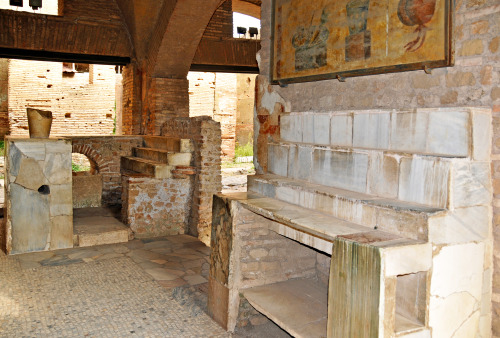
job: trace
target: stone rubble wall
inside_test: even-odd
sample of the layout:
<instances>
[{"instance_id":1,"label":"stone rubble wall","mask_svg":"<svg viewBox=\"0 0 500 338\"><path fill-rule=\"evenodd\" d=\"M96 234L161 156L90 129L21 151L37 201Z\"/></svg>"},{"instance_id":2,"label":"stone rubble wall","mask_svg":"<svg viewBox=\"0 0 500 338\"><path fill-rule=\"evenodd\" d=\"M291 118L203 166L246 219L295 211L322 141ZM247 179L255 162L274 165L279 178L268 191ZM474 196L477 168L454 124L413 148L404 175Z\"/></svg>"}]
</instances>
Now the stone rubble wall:
<instances>
[{"instance_id":1,"label":"stone rubble wall","mask_svg":"<svg viewBox=\"0 0 500 338\"><path fill-rule=\"evenodd\" d=\"M148 237L146 238L182 234L186 232L186 226L189 222L192 200L193 182L192 175L182 179L177 178L161 179L157 179L145 177L131 177L124 175L122 178L122 185L123 189L122 198L123 203L122 208L122 218L134 233L135 238Z\"/></svg>"},{"instance_id":2,"label":"stone rubble wall","mask_svg":"<svg viewBox=\"0 0 500 338\"><path fill-rule=\"evenodd\" d=\"M214 194L220 193L222 189L221 178L221 160L220 156L221 150L221 134L220 123L215 121L208 117L204 116L189 118L169 118L161 128L161 135L175 137L192 140L194 145L194 165L197 169L193 185L194 186L193 197L188 233L199 238L203 242L208 246L210 243L210 236L212 220L212 199Z\"/></svg>"}]
</instances>

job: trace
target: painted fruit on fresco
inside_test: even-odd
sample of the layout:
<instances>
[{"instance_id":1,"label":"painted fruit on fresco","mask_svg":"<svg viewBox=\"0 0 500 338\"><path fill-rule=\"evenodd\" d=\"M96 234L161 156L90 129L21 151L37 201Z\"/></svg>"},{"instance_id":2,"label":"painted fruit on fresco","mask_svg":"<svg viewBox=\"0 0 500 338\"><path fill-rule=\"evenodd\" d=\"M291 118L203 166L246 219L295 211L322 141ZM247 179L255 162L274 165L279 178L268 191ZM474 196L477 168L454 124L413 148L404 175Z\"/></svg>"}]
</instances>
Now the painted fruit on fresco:
<instances>
[{"instance_id":1,"label":"painted fruit on fresco","mask_svg":"<svg viewBox=\"0 0 500 338\"><path fill-rule=\"evenodd\" d=\"M397 13L400 21L407 26L417 26L415 30L417 37L405 45L405 51L413 52L421 48L425 40L428 27L424 26L431 21L433 17L436 5L436 0L400 0Z\"/></svg>"}]
</instances>

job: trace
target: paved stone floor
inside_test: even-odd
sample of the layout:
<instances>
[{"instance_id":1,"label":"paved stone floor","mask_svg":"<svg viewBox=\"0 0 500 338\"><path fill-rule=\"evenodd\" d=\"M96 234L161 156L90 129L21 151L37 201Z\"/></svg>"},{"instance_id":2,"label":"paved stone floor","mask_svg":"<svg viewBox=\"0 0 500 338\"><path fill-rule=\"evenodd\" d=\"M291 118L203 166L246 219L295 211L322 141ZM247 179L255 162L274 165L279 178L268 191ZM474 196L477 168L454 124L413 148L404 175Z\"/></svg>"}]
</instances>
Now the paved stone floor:
<instances>
[{"instance_id":1,"label":"paved stone floor","mask_svg":"<svg viewBox=\"0 0 500 338\"><path fill-rule=\"evenodd\" d=\"M0 337L208 337L231 337L205 314L210 249L191 236L180 235L146 240L136 239L127 243L0 257ZM259 327L238 329L232 337L289 337L273 324L269 322Z\"/></svg>"}]
</instances>

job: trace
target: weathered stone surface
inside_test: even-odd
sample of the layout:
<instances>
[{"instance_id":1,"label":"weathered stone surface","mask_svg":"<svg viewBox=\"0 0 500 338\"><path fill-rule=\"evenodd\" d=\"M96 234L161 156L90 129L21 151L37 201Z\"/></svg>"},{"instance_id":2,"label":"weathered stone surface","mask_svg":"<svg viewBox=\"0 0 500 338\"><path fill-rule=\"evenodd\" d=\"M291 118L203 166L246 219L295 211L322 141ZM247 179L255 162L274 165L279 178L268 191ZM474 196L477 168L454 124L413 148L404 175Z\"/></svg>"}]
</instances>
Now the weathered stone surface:
<instances>
[{"instance_id":1,"label":"weathered stone surface","mask_svg":"<svg viewBox=\"0 0 500 338\"><path fill-rule=\"evenodd\" d=\"M51 185L50 187L51 191L49 195L49 200L50 204L49 211L51 217L56 216L73 216L72 191L72 187L70 183L65 185Z\"/></svg>"},{"instance_id":2,"label":"weathered stone surface","mask_svg":"<svg viewBox=\"0 0 500 338\"><path fill-rule=\"evenodd\" d=\"M477 161L485 161L489 160L491 152L492 137L491 116L490 114L474 112L473 117L473 159Z\"/></svg>"},{"instance_id":3,"label":"weathered stone surface","mask_svg":"<svg viewBox=\"0 0 500 338\"><path fill-rule=\"evenodd\" d=\"M18 174L14 183L18 184L24 187L24 188L36 191L43 185L48 183L47 180L43 174L42 169L37 161L32 158L20 158L20 168Z\"/></svg>"},{"instance_id":4,"label":"weathered stone surface","mask_svg":"<svg viewBox=\"0 0 500 338\"><path fill-rule=\"evenodd\" d=\"M404 151L425 152L427 141L427 132L429 116L427 113L415 111L409 112L396 112L392 113L391 128L391 136L390 149L393 150Z\"/></svg>"},{"instance_id":5,"label":"weathered stone surface","mask_svg":"<svg viewBox=\"0 0 500 338\"><path fill-rule=\"evenodd\" d=\"M369 157L368 180L368 188L367 192L372 195L381 196L392 198L396 198L398 194L399 174L399 165L398 160L396 157L384 155L382 152L371 152Z\"/></svg>"},{"instance_id":6,"label":"weathered stone surface","mask_svg":"<svg viewBox=\"0 0 500 338\"><path fill-rule=\"evenodd\" d=\"M7 152L9 167L9 174L15 176L17 176L19 171L21 160L22 154L18 147L17 148L16 144L8 140L6 148L7 148Z\"/></svg>"},{"instance_id":7,"label":"weathered stone surface","mask_svg":"<svg viewBox=\"0 0 500 338\"><path fill-rule=\"evenodd\" d=\"M492 197L491 176L491 165L487 162L454 162L451 171L452 178L451 195L453 207L458 208L479 205L490 205Z\"/></svg>"},{"instance_id":8,"label":"weathered stone surface","mask_svg":"<svg viewBox=\"0 0 500 338\"><path fill-rule=\"evenodd\" d=\"M282 115L280 121L280 136L283 141L294 142L302 142L303 138L302 133L302 115L291 114L289 115Z\"/></svg>"},{"instance_id":9,"label":"weathered stone surface","mask_svg":"<svg viewBox=\"0 0 500 338\"><path fill-rule=\"evenodd\" d=\"M100 207L102 198L102 175L81 175L79 176L72 176L72 188L73 208Z\"/></svg>"},{"instance_id":10,"label":"weathered stone surface","mask_svg":"<svg viewBox=\"0 0 500 338\"><path fill-rule=\"evenodd\" d=\"M468 155L470 144L470 115L468 111L439 110L437 111L429 111L429 120L427 146L427 152L434 154L439 154L464 157Z\"/></svg>"},{"instance_id":11,"label":"weathered stone surface","mask_svg":"<svg viewBox=\"0 0 500 338\"><path fill-rule=\"evenodd\" d=\"M468 207L455 209L444 215L432 217L429 221L429 241L435 244L463 243L473 241L483 241L490 235L490 226L491 214L490 207L486 206L478 206L474 207Z\"/></svg>"},{"instance_id":12,"label":"weathered stone surface","mask_svg":"<svg viewBox=\"0 0 500 338\"><path fill-rule=\"evenodd\" d=\"M312 147L296 146L290 146L289 150L288 159L288 166L287 173L288 177L303 180L310 180L312 163Z\"/></svg>"},{"instance_id":13,"label":"weathered stone surface","mask_svg":"<svg viewBox=\"0 0 500 338\"><path fill-rule=\"evenodd\" d=\"M352 128L353 124L352 122L353 118L352 115L346 115L348 114L340 115L335 114L331 117L330 130L330 144L334 146L352 146Z\"/></svg>"},{"instance_id":14,"label":"weathered stone surface","mask_svg":"<svg viewBox=\"0 0 500 338\"><path fill-rule=\"evenodd\" d=\"M433 337L451 337L456 331L472 314L477 305L476 300L468 292L459 292L451 295L445 298L436 297L431 295L429 306L429 325L432 329Z\"/></svg>"},{"instance_id":15,"label":"weathered stone surface","mask_svg":"<svg viewBox=\"0 0 500 338\"><path fill-rule=\"evenodd\" d=\"M12 253L17 253L46 250L51 228L49 216L49 196L40 194L36 191L26 189L16 184L11 184L10 189L10 216L12 227Z\"/></svg>"},{"instance_id":16,"label":"weathered stone surface","mask_svg":"<svg viewBox=\"0 0 500 338\"><path fill-rule=\"evenodd\" d=\"M448 182L450 167L450 162L444 161L438 158L430 157L428 158L415 156L412 158L402 158L400 164L399 191L398 195L399 199L410 202L414 202L436 207L446 207L448 200Z\"/></svg>"},{"instance_id":17,"label":"weathered stone surface","mask_svg":"<svg viewBox=\"0 0 500 338\"><path fill-rule=\"evenodd\" d=\"M332 151L319 149L315 149L313 153L312 178L312 182L328 186L341 188L361 192L366 192L366 185L368 165L368 155L363 153Z\"/></svg>"},{"instance_id":18,"label":"weathered stone surface","mask_svg":"<svg viewBox=\"0 0 500 338\"><path fill-rule=\"evenodd\" d=\"M73 216L71 215L69 216L56 216L50 218L51 227L50 234L50 250L54 250L73 247Z\"/></svg>"},{"instance_id":19,"label":"weathered stone surface","mask_svg":"<svg viewBox=\"0 0 500 338\"><path fill-rule=\"evenodd\" d=\"M455 245L444 247L433 259L433 270L431 278L431 287L430 289L431 297L438 297L444 299L456 294L465 293L473 297L475 304L481 299L483 276L484 252L484 243L470 243L468 244Z\"/></svg>"},{"instance_id":20,"label":"weathered stone surface","mask_svg":"<svg viewBox=\"0 0 500 338\"><path fill-rule=\"evenodd\" d=\"M408 245L396 245L392 247L387 247L382 250L382 259L384 259L385 265L385 276L391 276L404 275L429 270L432 265L432 247L430 243L420 244L414 244L408 243Z\"/></svg>"},{"instance_id":21,"label":"weathered stone surface","mask_svg":"<svg viewBox=\"0 0 500 338\"><path fill-rule=\"evenodd\" d=\"M269 144L268 170L272 173L282 176L287 176L288 172L287 168L288 166L288 159L289 147L284 145Z\"/></svg>"},{"instance_id":22,"label":"weathered stone surface","mask_svg":"<svg viewBox=\"0 0 500 338\"><path fill-rule=\"evenodd\" d=\"M45 142L38 142L28 139L19 139L14 142L16 142L16 146L21 153L27 157L33 158L37 161L41 161L45 160L46 151L45 146Z\"/></svg>"},{"instance_id":23,"label":"weathered stone surface","mask_svg":"<svg viewBox=\"0 0 500 338\"><path fill-rule=\"evenodd\" d=\"M353 129L353 146L356 147L378 149L388 149L390 133L390 112L370 113L360 113L354 114Z\"/></svg>"},{"instance_id":24,"label":"weathered stone surface","mask_svg":"<svg viewBox=\"0 0 500 338\"><path fill-rule=\"evenodd\" d=\"M381 262L379 249L366 245L362 245L341 239L335 241L333 256L339 259L331 259L330 278L328 297L328 316L327 333L328 337L374 337L378 336L380 320L380 291L382 286L380 277L381 269Z\"/></svg>"},{"instance_id":25,"label":"weathered stone surface","mask_svg":"<svg viewBox=\"0 0 500 338\"><path fill-rule=\"evenodd\" d=\"M314 143L315 134L315 130L314 119L316 117L312 114L304 114L306 115L302 115L302 142L305 143L310 143L310 144Z\"/></svg>"},{"instance_id":26,"label":"weathered stone surface","mask_svg":"<svg viewBox=\"0 0 500 338\"><path fill-rule=\"evenodd\" d=\"M47 153L45 156L44 173L45 177L49 180L50 184L71 184L72 179L71 166L71 152L61 154L63 153Z\"/></svg>"},{"instance_id":27,"label":"weathered stone surface","mask_svg":"<svg viewBox=\"0 0 500 338\"><path fill-rule=\"evenodd\" d=\"M315 144L326 145L330 144L330 116L323 114L314 114L314 130L313 134L314 138L313 143Z\"/></svg>"}]
</instances>

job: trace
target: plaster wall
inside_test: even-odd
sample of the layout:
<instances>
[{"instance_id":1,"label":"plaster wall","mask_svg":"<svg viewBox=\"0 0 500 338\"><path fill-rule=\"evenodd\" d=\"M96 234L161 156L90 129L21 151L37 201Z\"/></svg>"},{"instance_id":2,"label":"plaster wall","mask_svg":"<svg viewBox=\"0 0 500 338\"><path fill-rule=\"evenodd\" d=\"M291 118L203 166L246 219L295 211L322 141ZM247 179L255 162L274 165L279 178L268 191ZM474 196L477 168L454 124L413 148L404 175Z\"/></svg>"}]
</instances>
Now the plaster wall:
<instances>
[{"instance_id":1,"label":"plaster wall","mask_svg":"<svg viewBox=\"0 0 500 338\"><path fill-rule=\"evenodd\" d=\"M285 88L263 84L264 97L257 98L257 102L265 102L267 113L257 111L256 121L257 159L267 159L267 148L261 145L279 138L280 132L279 114L284 111L293 111L300 115L310 113L336 111L347 111L355 109L408 109L426 107L480 106L492 108L493 129L492 152L493 202L493 232L495 243L493 286L493 336L500 336L500 259L498 254L500 243L500 176L500 12L500 6L496 0L465 0L456 2L454 31L455 63L454 67L434 69L430 76L422 71L417 71L349 78L343 83L336 80L319 81L310 83L292 84ZM260 74L265 76L269 75L271 11L271 0L265 0L262 4L261 12L262 36L262 48L260 52ZM258 170L265 173L268 164L264 160L256 164Z\"/></svg>"}]
</instances>

